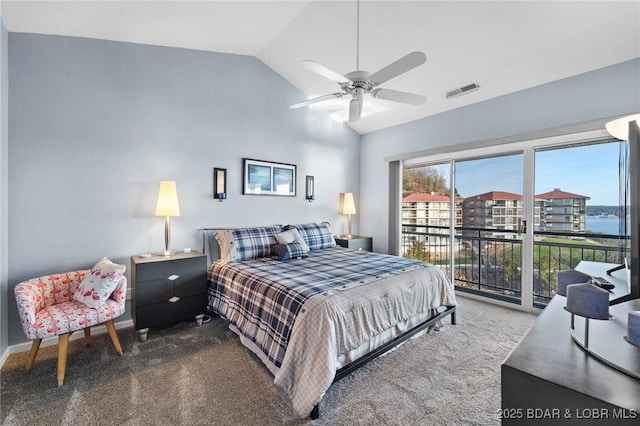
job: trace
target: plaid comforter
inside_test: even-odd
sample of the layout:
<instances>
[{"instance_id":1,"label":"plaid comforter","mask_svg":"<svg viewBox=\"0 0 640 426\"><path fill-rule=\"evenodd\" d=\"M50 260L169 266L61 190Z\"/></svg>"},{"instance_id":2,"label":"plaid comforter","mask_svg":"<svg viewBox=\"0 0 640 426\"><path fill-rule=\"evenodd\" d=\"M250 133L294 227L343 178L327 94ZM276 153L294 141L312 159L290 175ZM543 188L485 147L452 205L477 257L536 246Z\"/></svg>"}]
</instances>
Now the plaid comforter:
<instances>
[{"instance_id":1,"label":"plaid comforter","mask_svg":"<svg viewBox=\"0 0 640 426\"><path fill-rule=\"evenodd\" d=\"M372 342L375 337L416 316L429 315L439 307L456 305L453 287L440 269L419 261L363 251L356 251L337 247L311 251L308 258L283 262L270 259L259 259L226 264L214 263L209 271L209 306L229 322L255 347L250 350L261 352L273 365L274 383L290 396L294 410L302 417L306 417L331 384L340 365L339 357Z\"/></svg>"},{"instance_id":2,"label":"plaid comforter","mask_svg":"<svg viewBox=\"0 0 640 426\"><path fill-rule=\"evenodd\" d=\"M294 320L307 299L314 295L337 289L342 290L413 269L427 267L424 263L416 260L361 251L352 251L337 247L310 252L309 258L285 262L264 258L221 265L215 262L209 270L209 306L218 314L232 323L260 348L276 366L280 367L288 344Z\"/></svg>"}]
</instances>

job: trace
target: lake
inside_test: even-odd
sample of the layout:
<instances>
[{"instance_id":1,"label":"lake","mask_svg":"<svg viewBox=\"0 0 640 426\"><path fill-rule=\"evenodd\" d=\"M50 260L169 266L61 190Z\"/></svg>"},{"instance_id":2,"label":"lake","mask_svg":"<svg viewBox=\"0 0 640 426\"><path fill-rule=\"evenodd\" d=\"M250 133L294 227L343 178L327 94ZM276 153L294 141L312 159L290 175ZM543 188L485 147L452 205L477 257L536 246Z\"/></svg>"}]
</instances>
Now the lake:
<instances>
[{"instance_id":1,"label":"lake","mask_svg":"<svg viewBox=\"0 0 640 426\"><path fill-rule=\"evenodd\" d=\"M619 218L615 217L613 218L609 217L591 216L586 216L586 228L587 232L600 233L615 235L619 235ZM628 231L630 226L628 225Z\"/></svg>"}]
</instances>

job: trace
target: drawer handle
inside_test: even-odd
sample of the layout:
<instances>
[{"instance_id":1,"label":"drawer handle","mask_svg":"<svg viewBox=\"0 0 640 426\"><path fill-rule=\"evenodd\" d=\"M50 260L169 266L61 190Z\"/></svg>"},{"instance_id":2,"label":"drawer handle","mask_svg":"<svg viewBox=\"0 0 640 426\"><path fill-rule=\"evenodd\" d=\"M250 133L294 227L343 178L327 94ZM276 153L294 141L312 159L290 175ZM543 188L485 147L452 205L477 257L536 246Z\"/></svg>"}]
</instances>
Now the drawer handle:
<instances>
[{"instance_id":1,"label":"drawer handle","mask_svg":"<svg viewBox=\"0 0 640 426\"><path fill-rule=\"evenodd\" d=\"M170 275L170 276L166 278L169 280L174 281L180 278L180 275L174 274L175 275Z\"/></svg>"},{"instance_id":2,"label":"drawer handle","mask_svg":"<svg viewBox=\"0 0 640 426\"><path fill-rule=\"evenodd\" d=\"M180 299L180 297L176 296L174 296L167 300L170 301L168 302L174 303L178 302Z\"/></svg>"}]
</instances>

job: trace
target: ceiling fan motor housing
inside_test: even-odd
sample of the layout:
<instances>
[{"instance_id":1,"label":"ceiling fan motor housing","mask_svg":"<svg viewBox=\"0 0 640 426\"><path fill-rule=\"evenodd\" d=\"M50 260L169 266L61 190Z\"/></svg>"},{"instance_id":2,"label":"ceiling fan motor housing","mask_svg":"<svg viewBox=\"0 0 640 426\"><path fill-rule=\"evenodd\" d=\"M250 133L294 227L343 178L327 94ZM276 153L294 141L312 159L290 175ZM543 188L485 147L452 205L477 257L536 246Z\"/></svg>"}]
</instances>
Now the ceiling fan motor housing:
<instances>
[{"instance_id":1,"label":"ceiling fan motor housing","mask_svg":"<svg viewBox=\"0 0 640 426\"><path fill-rule=\"evenodd\" d=\"M366 71L359 70L353 71L343 76L311 60L303 61L303 65L312 71L340 85L341 92L334 93L310 99L291 105L290 108L298 108L329 99L338 98L348 95L352 97L349 106L349 122L358 121L361 117L364 94L370 94L373 98L414 105L420 105L426 101L426 97L419 95L395 90L380 88L378 86L426 62L426 55L421 52L412 52L395 61L372 74Z\"/></svg>"},{"instance_id":2,"label":"ceiling fan motor housing","mask_svg":"<svg viewBox=\"0 0 640 426\"><path fill-rule=\"evenodd\" d=\"M357 89L361 89L360 97L364 92L369 93L374 89L374 85L369 79L370 73L366 71L352 71L344 76L350 81L341 85L341 87L345 92L355 96L357 92L356 88Z\"/></svg>"}]
</instances>

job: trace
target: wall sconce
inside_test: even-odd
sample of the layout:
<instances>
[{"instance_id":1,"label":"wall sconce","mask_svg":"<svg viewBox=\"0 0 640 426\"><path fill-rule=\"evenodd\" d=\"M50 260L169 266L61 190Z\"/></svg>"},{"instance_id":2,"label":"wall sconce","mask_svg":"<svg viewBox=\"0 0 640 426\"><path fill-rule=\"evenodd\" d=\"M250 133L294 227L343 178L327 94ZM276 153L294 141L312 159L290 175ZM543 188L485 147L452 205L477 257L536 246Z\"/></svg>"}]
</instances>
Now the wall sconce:
<instances>
[{"instance_id":1,"label":"wall sconce","mask_svg":"<svg viewBox=\"0 0 640 426\"><path fill-rule=\"evenodd\" d=\"M314 201L315 199L314 177L314 176L307 175L306 177L305 188L305 199L310 202Z\"/></svg>"},{"instance_id":2,"label":"wall sconce","mask_svg":"<svg viewBox=\"0 0 640 426\"><path fill-rule=\"evenodd\" d=\"M220 202L224 201L227 197L227 187L226 178L227 170L222 168L214 168L214 199L218 199Z\"/></svg>"}]
</instances>

